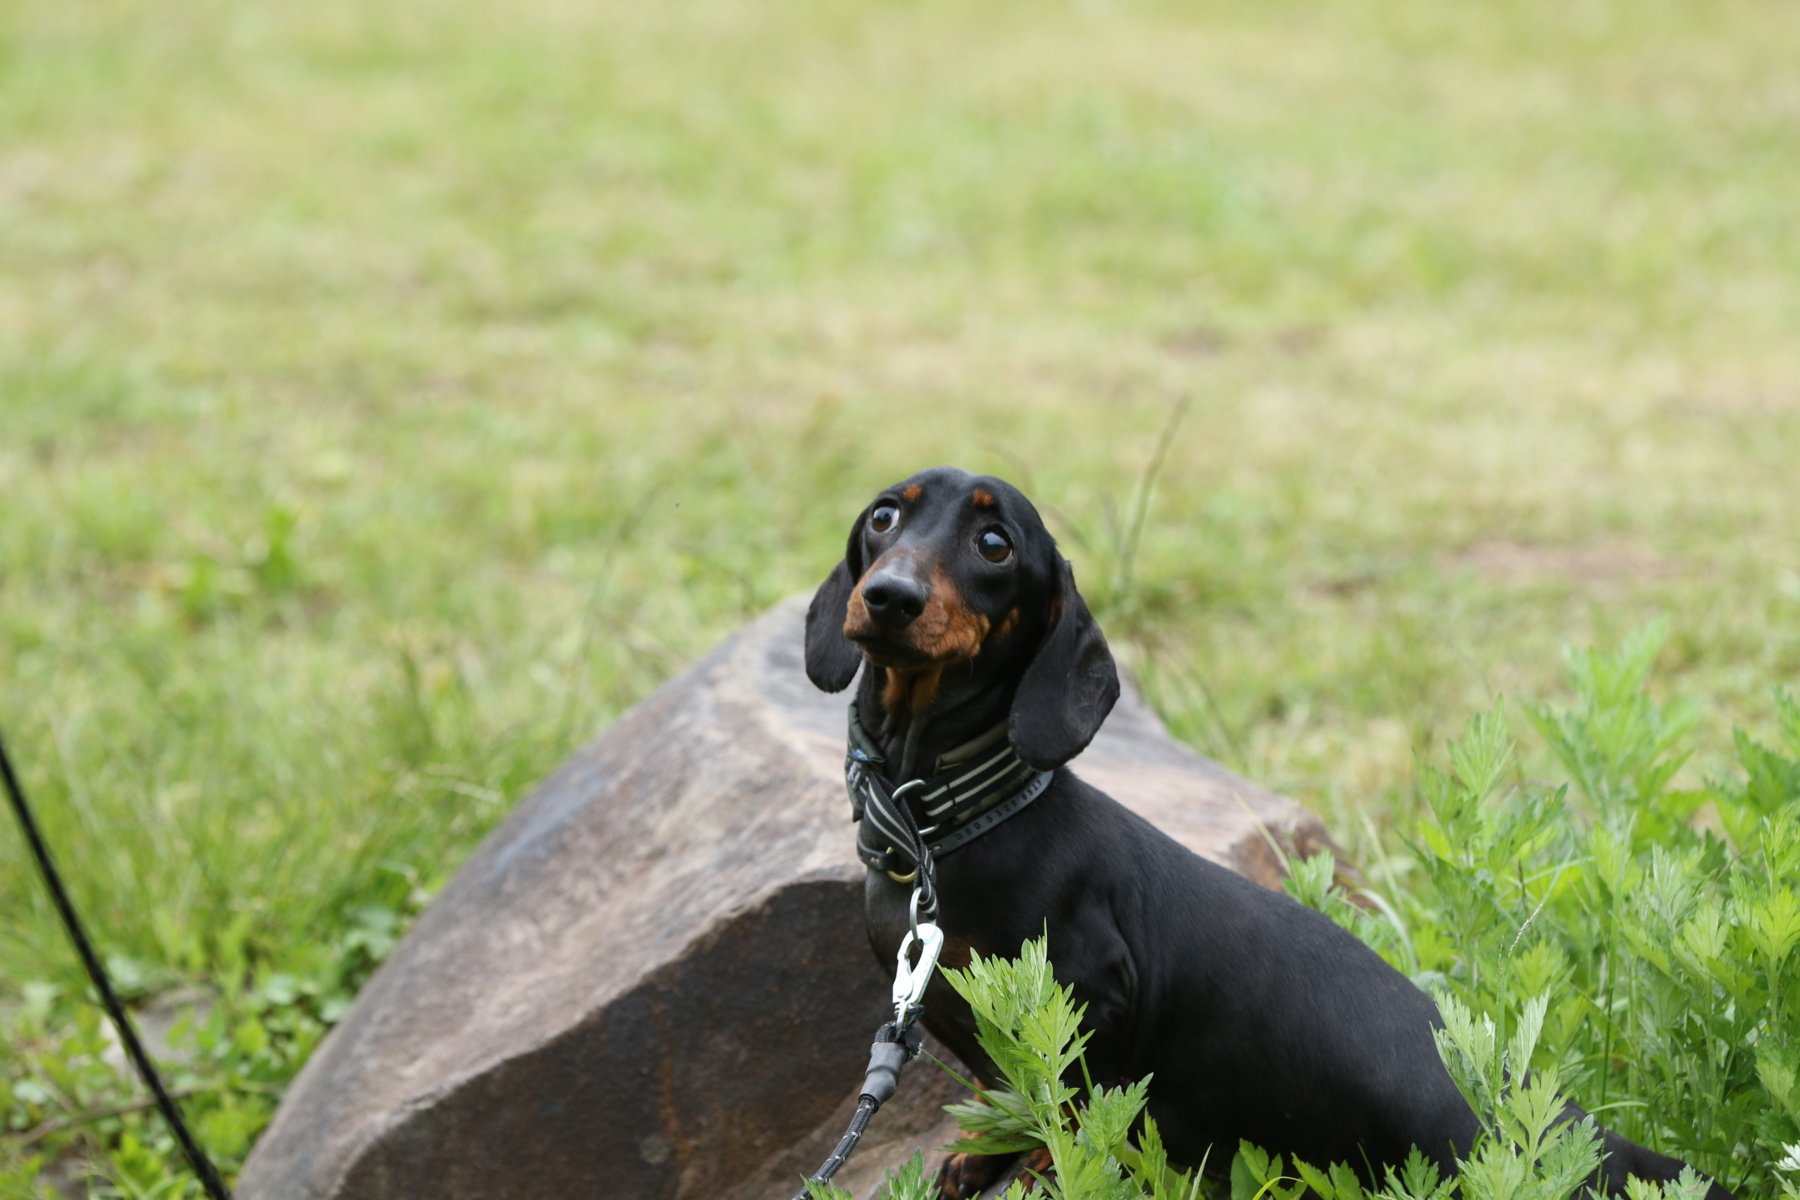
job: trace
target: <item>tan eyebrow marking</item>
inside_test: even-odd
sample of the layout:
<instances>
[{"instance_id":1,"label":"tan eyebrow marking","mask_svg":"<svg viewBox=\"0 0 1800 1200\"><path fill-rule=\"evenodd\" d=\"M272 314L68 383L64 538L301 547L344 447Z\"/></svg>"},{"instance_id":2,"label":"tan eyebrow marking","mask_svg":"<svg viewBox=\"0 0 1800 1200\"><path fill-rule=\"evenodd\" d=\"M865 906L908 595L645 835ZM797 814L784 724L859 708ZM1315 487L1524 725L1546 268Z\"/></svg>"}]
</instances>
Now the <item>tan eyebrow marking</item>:
<instances>
[{"instance_id":1,"label":"tan eyebrow marking","mask_svg":"<svg viewBox=\"0 0 1800 1200\"><path fill-rule=\"evenodd\" d=\"M996 506L996 498L987 491L978 489L973 492L972 499L976 507L989 508Z\"/></svg>"},{"instance_id":2,"label":"tan eyebrow marking","mask_svg":"<svg viewBox=\"0 0 1800 1200\"><path fill-rule=\"evenodd\" d=\"M901 494L904 500L910 503L916 501L922 493L922 485L914 484L903 490Z\"/></svg>"}]
</instances>

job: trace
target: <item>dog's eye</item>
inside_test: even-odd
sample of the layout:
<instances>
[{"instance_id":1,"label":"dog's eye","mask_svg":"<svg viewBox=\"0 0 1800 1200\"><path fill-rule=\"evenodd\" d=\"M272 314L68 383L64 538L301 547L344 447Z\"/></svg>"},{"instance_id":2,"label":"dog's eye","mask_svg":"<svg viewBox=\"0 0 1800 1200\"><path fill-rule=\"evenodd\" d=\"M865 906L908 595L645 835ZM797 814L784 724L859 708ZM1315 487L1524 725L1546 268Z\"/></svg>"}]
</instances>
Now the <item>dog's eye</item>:
<instances>
[{"instance_id":1,"label":"dog's eye","mask_svg":"<svg viewBox=\"0 0 1800 1200\"><path fill-rule=\"evenodd\" d=\"M894 526L898 517L898 510L894 505L884 504L875 508L871 513L869 519L869 528L876 533L885 533Z\"/></svg>"},{"instance_id":2,"label":"dog's eye","mask_svg":"<svg viewBox=\"0 0 1800 1200\"><path fill-rule=\"evenodd\" d=\"M1012 545L1004 533L997 529L990 529L977 536L976 545L979 553L987 560L994 563L1002 563L1010 557L1012 552Z\"/></svg>"}]
</instances>

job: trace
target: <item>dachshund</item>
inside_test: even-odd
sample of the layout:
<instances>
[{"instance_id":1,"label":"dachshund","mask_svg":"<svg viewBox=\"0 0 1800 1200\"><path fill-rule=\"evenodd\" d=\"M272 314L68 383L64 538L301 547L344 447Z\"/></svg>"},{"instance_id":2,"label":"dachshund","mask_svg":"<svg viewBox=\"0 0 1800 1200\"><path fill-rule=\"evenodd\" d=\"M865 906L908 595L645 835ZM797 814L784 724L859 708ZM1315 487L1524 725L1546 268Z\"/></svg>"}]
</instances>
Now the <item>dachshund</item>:
<instances>
[{"instance_id":1,"label":"dachshund","mask_svg":"<svg viewBox=\"0 0 1800 1200\"><path fill-rule=\"evenodd\" d=\"M835 694L861 674L852 709L852 766L879 775L884 788L925 777L904 799L919 827L942 843L934 860L946 965L965 965L971 954L1012 956L1046 930L1055 975L1085 1007L1086 1065L1095 1084L1113 1086L1153 1075L1147 1098L1172 1162L1222 1171L1241 1140L1320 1165L1347 1162L1370 1184L1417 1148L1447 1176L1474 1143L1481 1126L1440 1059L1432 1033L1443 1024L1433 999L1330 919L1193 853L1065 767L1097 733L1121 690L1112 654L1054 541L1028 498L1002 480L941 466L884 489L853 521L843 558L816 592L806 617L805 668L814 685ZM865 818L858 851L870 866L865 883L866 928L877 959L891 964L907 929L913 888ZM999 1077L977 1042L971 1008L939 977L927 988L925 1025L984 1081ZM1624 1195L1627 1176L1670 1181L1684 1165L1602 1129L1605 1157L1594 1184L1609 1195ZM993 1156L952 1155L938 1178L942 1197L972 1197L1016 1164ZM1732 1200L1716 1183L1707 1200Z\"/></svg>"}]
</instances>

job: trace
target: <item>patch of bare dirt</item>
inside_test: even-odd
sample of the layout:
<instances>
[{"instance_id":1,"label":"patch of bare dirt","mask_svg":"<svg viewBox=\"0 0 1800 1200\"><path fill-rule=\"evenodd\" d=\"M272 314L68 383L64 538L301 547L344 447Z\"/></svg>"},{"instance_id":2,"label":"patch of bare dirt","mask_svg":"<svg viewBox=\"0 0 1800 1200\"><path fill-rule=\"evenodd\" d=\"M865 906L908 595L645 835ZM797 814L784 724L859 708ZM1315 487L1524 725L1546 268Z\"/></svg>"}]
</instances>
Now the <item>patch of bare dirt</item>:
<instances>
[{"instance_id":1,"label":"patch of bare dirt","mask_svg":"<svg viewBox=\"0 0 1800 1200\"><path fill-rule=\"evenodd\" d=\"M1450 575L1470 571L1485 581L1507 584L1525 584L1558 580L1588 588L1611 589L1673 577L1681 572L1679 564L1636 542L1612 542L1566 545L1545 545L1500 539L1480 541L1442 559L1442 568Z\"/></svg>"},{"instance_id":2,"label":"patch of bare dirt","mask_svg":"<svg viewBox=\"0 0 1800 1200\"><path fill-rule=\"evenodd\" d=\"M1206 326L1199 326L1177 332L1164 339L1162 344L1167 351L1178 356L1194 358L1208 358L1219 354L1230 348L1232 338L1224 330Z\"/></svg>"}]
</instances>

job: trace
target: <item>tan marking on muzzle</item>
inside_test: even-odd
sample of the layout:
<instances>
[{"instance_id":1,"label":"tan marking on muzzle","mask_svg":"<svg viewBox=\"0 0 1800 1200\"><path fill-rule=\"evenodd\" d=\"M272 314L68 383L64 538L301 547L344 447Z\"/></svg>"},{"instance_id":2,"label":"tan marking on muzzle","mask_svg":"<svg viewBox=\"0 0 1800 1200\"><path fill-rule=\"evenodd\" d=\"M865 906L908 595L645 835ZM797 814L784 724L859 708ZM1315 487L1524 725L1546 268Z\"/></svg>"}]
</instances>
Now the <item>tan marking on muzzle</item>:
<instances>
[{"instance_id":1,"label":"tan marking on muzzle","mask_svg":"<svg viewBox=\"0 0 1800 1200\"><path fill-rule=\"evenodd\" d=\"M966 608L960 593L940 564L934 568L926 606L916 619L889 639L898 648L930 661L928 665L946 665L974 657L980 650L990 628L989 618ZM842 632L852 640L881 636L881 630L862 596L864 584L887 561L884 556L872 564L855 586L846 605L846 617Z\"/></svg>"},{"instance_id":2,"label":"tan marking on muzzle","mask_svg":"<svg viewBox=\"0 0 1800 1200\"><path fill-rule=\"evenodd\" d=\"M869 576L867 572L855 586L846 605L846 617L842 630L845 637L854 640L859 637L870 636L877 632L877 627L862 595L863 584Z\"/></svg>"},{"instance_id":3,"label":"tan marking on muzzle","mask_svg":"<svg viewBox=\"0 0 1800 1200\"><path fill-rule=\"evenodd\" d=\"M934 700L944 668L974 657L981 651L990 628L990 619L967 608L958 589L941 564L935 567L925 609L904 629L884 638L897 650L924 660L917 667L903 668L886 667L883 702L889 711L920 711ZM847 604L843 634L852 640L882 638L882 632L862 597L863 584L883 565L886 556L871 565L854 588Z\"/></svg>"},{"instance_id":4,"label":"tan marking on muzzle","mask_svg":"<svg viewBox=\"0 0 1800 1200\"><path fill-rule=\"evenodd\" d=\"M846 606L846 616L842 633L851 640L882 635L880 627L869 610L863 596L864 585L879 571L888 565L911 566L916 552L904 545L888 549L867 567L853 589ZM908 645L902 633L899 644Z\"/></svg>"},{"instance_id":5,"label":"tan marking on muzzle","mask_svg":"<svg viewBox=\"0 0 1800 1200\"><path fill-rule=\"evenodd\" d=\"M990 627L989 618L968 609L954 583L941 565L934 569L931 591L925 608L897 640L908 650L929 660L929 664L910 670L888 668L883 700L888 711L923 711L934 699L946 667L973 658L981 651Z\"/></svg>"},{"instance_id":6,"label":"tan marking on muzzle","mask_svg":"<svg viewBox=\"0 0 1800 1200\"><path fill-rule=\"evenodd\" d=\"M989 618L968 608L955 584L941 565L934 568L930 595L924 610L906 630L908 645L916 652L938 663L948 664L974 657L979 652L990 627Z\"/></svg>"}]
</instances>

